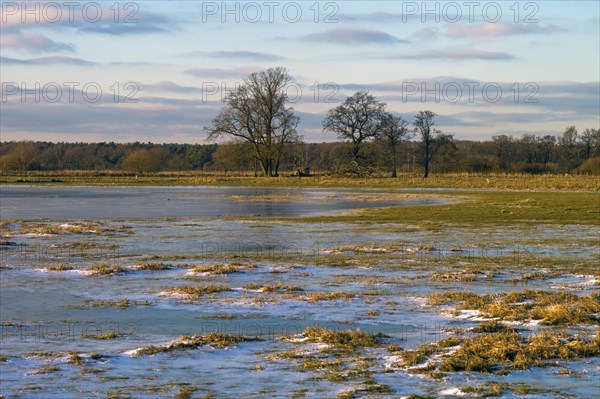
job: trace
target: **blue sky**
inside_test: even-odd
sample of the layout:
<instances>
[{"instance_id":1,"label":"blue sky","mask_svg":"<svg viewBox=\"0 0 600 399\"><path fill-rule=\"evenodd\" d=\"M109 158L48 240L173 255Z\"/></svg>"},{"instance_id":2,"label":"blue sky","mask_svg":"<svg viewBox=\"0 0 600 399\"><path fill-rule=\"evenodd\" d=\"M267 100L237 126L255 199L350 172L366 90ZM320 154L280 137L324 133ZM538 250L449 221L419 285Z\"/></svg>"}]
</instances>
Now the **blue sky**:
<instances>
[{"instance_id":1,"label":"blue sky","mask_svg":"<svg viewBox=\"0 0 600 399\"><path fill-rule=\"evenodd\" d=\"M223 105L220 99L249 73L277 66L287 67L295 83L287 90L301 119L298 131L309 142L334 141L335 135L323 132L320 124L325 112L358 90L367 90L388 104L388 109L410 121L418 110L430 109L439 114L438 127L460 139L484 140L498 134L559 134L568 126L598 128L600 100L600 9L597 1L418 2L392 1L264 1L250 2L163 1L81 2L73 7L67 2L1 2L0 64L2 85L0 131L2 140L99 141L135 141L205 143L204 129Z\"/></svg>"}]
</instances>

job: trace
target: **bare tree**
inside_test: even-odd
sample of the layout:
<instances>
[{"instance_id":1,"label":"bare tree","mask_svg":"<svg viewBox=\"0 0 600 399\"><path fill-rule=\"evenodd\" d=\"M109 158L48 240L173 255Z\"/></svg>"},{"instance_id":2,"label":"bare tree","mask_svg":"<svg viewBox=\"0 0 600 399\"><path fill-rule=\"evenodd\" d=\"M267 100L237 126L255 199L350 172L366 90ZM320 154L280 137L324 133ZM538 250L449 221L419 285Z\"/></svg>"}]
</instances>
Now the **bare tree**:
<instances>
[{"instance_id":1,"label":"bare tree","mask_svg":"<svg viewBox=\"0 0 600 399\"><path fill-rule=\"evenodd\" d=\"M507 170L511 162L511 157L516 154L511 152L514 148L515 141L512 136L504 135L499 135L497 136L492 136L497 158L498 158L499 166L502 170Z\"/></svg>"},{"instance_id":2,"label":"bare tree","mask_svg":"<svg viewBox=\"0 0 600 399\"><path fill-rule=\"evenodd\" d=\"M219 144L212 156L214 169L221 170L225 173L232 171L252 170L252 167L255 161L252 155L253 153L251 148L247 148L250 146L246 141L233 141L225 143Z\"/></svg>"},{"instance_id":3,"label":"bare tree","mask_svg":"<svg viewBox=\"0 0 600 399\"><path fill-rule=\"evenodd\" d=\"M251 144L256 159L260 165L264 176L277 176L280 162L286 143L295 141L298 137L296 130L299 119L293 112L293 108L285 106L289 99L286 93L286 87L291 80L285 68L272 68L267 70L249 75L238 89L227 95L224 101L226 105L213 121L212 125L204 129L208 132L208 140L215 140L224 135L238 138Z\"/></svg>"},{"instance_id":4,"label":"bare tree","mask_svg":"<svg viewBox=\"0 0 600 399\"><path fill-rule=\"evenodd\" d=\"M364 142L377 136L386 105L385 103L377 101L374 96L365 91L359 91L352 96L347 98L344 103L328 111L325 118L322 123L324 130L337 133L339 138L345 140L350 140L352 144L352 162L357 162L360 156L361 146Z\"/></svg>"},{"instance_id":5,"label":"bare tree","mask_svg":"<svg viewBox=\"0 0 600 399\"><path fill-rule=\"evenodd\" d=\"M397 178L397 161L399 148L402 141L412 138L412 136L407 128L408 124L401 116L395 116L391 113L385 112L382 117L379 132L379 138L386 146L388 151L391 156L392 171L391 178Z\"/></svg>"},{"instance_id":6,"label":"bare tree","mask_svg":"<svg viewBox=\"0 0 600 399\"><path fill-rule=\"evenodd\" d=\"M558 140L559 144L561 148L561 153L564 163L567 168L568 172L570 172L577 166L579 155L579 150L577 147L578 136L578 132L575 126L568 126Z\"/></svg>"},{"instance_id":7,"label":"bare tree","mask_svg":"<svg viewBox=\"0 0 600 399\"><path fill-rule=\"evenodd\" d=\"M596 155L600 150L600 129L588 129L590 128L584 130L580 136L580 140L584 146L585 154L585 159L589 158Z\"/></svg>"},{"instance_id":8,"label":"bare tree","mask_svg":"<svg viewBox=\"0 0 600 399\"><path fill-rule=\"evenodd\" d=\"M434 112L427 110L425 111L419 111L415 116L414 131L420 134L422 140L423 150L423 156L422 160L424 168L424 176L426 179L429 175L429 168L436 152L444 145L452 140L452 135L445 135L439 130L435 128L435 116L437 116Z\"/></svg>"},{"instance_id":9,"label":"bare tree","mask_svg":"<svg viewBox=\"0 0 600 399\"><path fill-rule=\"evenodd\" d=\"M159 171L163 165L160 158L165 155L159 151L155 151L146 149L139 149L133 151L124 157L121 162L121 167L125 170L141 174L155 172Z\"/></svg>"},{"instance_id":10,"label":"bare tree","mask_svg":"<svg viewBox=\"0 0 600 399\"><path fill-rule=\"evenodd\" d=\"M13 149L9 154L2 157L2 169L6 168L6 169L24 172L35 168L35 159L38 152L36 144L31 141L16 142Z\"/></svg>"}]
</instances>

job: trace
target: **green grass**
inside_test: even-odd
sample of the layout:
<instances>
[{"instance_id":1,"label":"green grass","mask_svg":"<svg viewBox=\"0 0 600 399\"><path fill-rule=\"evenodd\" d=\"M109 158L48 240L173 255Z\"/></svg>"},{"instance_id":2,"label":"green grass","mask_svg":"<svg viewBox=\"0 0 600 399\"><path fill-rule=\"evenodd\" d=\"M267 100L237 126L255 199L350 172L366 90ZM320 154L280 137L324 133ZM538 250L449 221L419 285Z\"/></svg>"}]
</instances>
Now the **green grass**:
<instances>
[{"instance_id":1,"label":"green grass","mask_svg":"<svg viewBox=\"0 0 600 399\"><path fill-rule=\"evenodd\" d=\"M488 191L472 192L445 192L441 195L457 201L448 205L422 206L408 206L364 209L335 216L323 216L300 218L294 220L305 222L348 222L416 224L424 228L436 228L450 224L471 226L476 225L541 224L575 224L600 225L600 194L581 192L528 192Z\"/></svg>"}]
</instances>

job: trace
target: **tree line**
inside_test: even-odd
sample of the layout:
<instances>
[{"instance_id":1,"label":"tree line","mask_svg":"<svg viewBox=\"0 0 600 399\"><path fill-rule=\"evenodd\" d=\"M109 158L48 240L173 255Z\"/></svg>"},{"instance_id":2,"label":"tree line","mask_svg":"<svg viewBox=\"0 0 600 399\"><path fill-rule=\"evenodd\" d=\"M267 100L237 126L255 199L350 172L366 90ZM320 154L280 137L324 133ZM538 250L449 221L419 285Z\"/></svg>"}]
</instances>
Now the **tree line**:
<instances>
[{"instance_id":1,"label":"tree line","mask_svg":"<svg viewBox=\"0 0 600 399\"><path fill-rule=\"evenodd\" d=\"M0 170L21 172L30 171L89 170L120 170L138 173L146 173L166 171L202 170L207 163L213 162L212 156L217 146L216 144L205 145L189 144L172 144L134 143L122 144L111 142L92 143L40 142L25 141L17 142L0 142Z\"/></svg>"},{"instance_id":2,"label":"tree line","mask_svg":"<svg viewBox=\"0 0 600 399\"><path fill-rule=\"evenodd\" d=\"M224 173L242 172L260 175L262 171L247 142L231 142L214 144L88 143L0 142L0 172L53 171L69 170L122 171L137 174L172 171L212 171ZM430 165L430 171L437 173L464 172L487 173L524 173L531 174L582 173L600 175L600 150L599 139L589 140L591 129L587 129L573 141L571 133L577 132L575 128L568 127L568 134L539 136L528 134L519 137L500 135L486 141L453 140L450 144L441 146ZM353 150L349 142L306 143L299 142L285 144L280 162L280 170L290 173L298 169L308 168L313 171L343 174L353 174L357 172L349 165L353 157ZM422 141L404 140L395 146L384 140L373 140L362 144L360 161L363 173L384 173L393 176L396 169L398 173L425 173L421 156L424 149Z\"/></svg>"},{"instance_id":3,"label":"tree line","mask_svg":"<svg viewBox=\"0 0 600 399\"><path fill-rule=\"evenodd\" d=\"M249 75L237 89L226 96L224 107L205 130L211 142L224 138L225 142L218 144L87 143L7 142L0 143L0 170L21 172L39 170L118 170L136 173L195 170L231 172L235 171L252 172L256 175L278 176L281 170L308 173L307 169L346 175L365 175L384 172L395 178L399 172L422 173L425 178L431 173L461 172L556 173L579 173L600 174L600 129L586 129L581 133L572 125L560 134L539 136L527 133L522 136L498 135L487 141L456 140L452 135L444 134L437 126L435 113L429 110L420 111L409 121L386 110L387 105L365 91L357 92L327 112L322 123L323 131L336 135L342 142L322 143L304 143L296 130L300 120L289 103L285 89L292 79L285 68L273 68Z\"/></svg>"}]
</instances>

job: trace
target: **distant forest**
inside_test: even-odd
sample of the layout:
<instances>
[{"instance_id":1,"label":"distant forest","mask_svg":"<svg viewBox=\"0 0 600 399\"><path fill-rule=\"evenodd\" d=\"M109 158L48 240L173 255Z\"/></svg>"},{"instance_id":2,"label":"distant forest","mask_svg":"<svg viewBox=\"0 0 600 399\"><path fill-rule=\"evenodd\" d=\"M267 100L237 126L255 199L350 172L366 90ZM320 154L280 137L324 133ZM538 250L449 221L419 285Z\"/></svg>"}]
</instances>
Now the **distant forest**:
<instances>
[{"instance_id":1,"label":"distant forest","mask_svg":"<svg viewBox=\"0 0 600 399\"><path fill-rule=\"evenodd\" d=\"M229 173L244 172L261 172L249 143L237 142L201 145L197 144L107 143L60 143L22 141L0 143L0 173L36 171L88 170L101 171L110 170L139 174L170 171L204 171ZM568 127L562 135L539 136L528 134L518 137L501 135L487 141L454 140L440 148L430 167L433 173L464 172L491 173L523 173L534 174L557 173L575 173L600 175L600 135L597 129L587 129L580 135L574 127ZM355 172L348 166L353 163L352 145L346 142L310 143L299 142L287 143L281 162L281 174L288 174L308 168L312 172L349 174ZM390 148L385 141L374 140L364 143L360 159L360 173L392 173ZM423 145L421 141L405 140L396 150L398 173L420 173L423 169Z\"/></svg>"}]
</instances>

